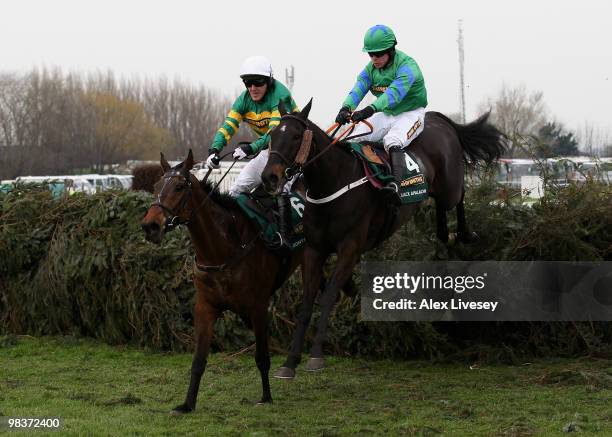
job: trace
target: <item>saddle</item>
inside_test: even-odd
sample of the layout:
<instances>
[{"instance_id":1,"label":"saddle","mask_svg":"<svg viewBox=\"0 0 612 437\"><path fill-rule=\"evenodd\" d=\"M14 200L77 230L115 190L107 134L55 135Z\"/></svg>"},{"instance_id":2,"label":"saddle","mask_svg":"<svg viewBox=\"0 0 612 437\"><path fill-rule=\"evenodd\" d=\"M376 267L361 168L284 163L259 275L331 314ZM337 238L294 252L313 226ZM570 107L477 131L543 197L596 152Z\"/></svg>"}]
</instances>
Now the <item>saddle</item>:
<instances>
[{"instance_id":1,"label":"saddle","mask_svg":"<svg viewBox=\"0 0 612 437\"><path fill-rule=\"evenodd\" d=\"M253 192L247 193L241 193L236 199L237 203L248 217L257 223L262 232L262 237L267 247L273 250L283 250L280 248L279 227L279 215L276 199L266 193L260 185ZM293 190L290 194L291 216L291 223L293 227L294 240L289 242L292 251L300 248L305 242L302 220L305 205L304 198L298 193Z\"/></svg>"},{"instance_id":2,"label":"saddle","mask_svg":"<svg viewBox=\"0 0 612 437\"><path fill-rule=\"evenodd\" d=\"M365 174L371 184L378 189L384 189L388 183L395 181L393 174L389 156L380 143L370 142L360 142L362 143L350 142L349 145L353 154L362 162ZM402 179L399 184L399 196L403 205L421 202L428 197L428 184L417 162L417 158L405 147L404 152L406 161L406 165Z\"/></svg>"}]
</instances>

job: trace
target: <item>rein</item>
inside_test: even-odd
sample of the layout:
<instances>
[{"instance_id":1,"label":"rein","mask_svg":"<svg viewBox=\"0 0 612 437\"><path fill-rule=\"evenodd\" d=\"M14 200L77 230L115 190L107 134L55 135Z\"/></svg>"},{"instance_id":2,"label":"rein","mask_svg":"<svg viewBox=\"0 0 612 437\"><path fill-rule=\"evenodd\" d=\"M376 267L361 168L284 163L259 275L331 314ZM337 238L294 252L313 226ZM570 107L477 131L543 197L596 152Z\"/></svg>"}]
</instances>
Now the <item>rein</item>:
<instances>
[{"instance_id":1,"label":"rein","mask_svg":"<svg viewBox=\"0 0 612 437\"><path fill-rule=\"evenodd\" d=\"M305 129L302 137L302 141L299 149L292 163L283 155L279 152L274 150L270 150L270 155L276 155L288 166L285 170L285 177L289 179L296 174L300 173L324 154L333 146L344 138L345 141L367 135L373 132L373 126L366 120L361 121L369 127L370 131L358 135L350 136L359 122L354 122L336 138L333 138L342 125L335 123L326 130L327 135L333 130L332 141L313 157L308 160L311 150L313 132L307 120L304 120L292 114L286 114L281 118L288 118L293 119L301 123Z\"/></svg>"},{"instance_id":2,"label":"rein","mask_svg":"<svg viewBox=\"0 0 612 437\"><path fill-rule=\"evenodd\" d=\"M342 125L336 122L325 131L327 135L333 130L332 136L332 141L311 159L307 160L311 148L313 133L307 120L304 120L292 114L286 114L281 118L290 118L296 120L302 124L305 128L300 147L292 164L281 152L270 150L270 155L274 154L280 157L283 162L288 166L285 170L285 177L288 179L301 172L328 151L334 145L344 138L345 141L371 134L373 131L373 126L366 120L361 121L369 127L370 132L350 136L359 122L354 122L336 138L334 137ZM366 176L350 183L334 193L324 198L318 199L311 198L306 191L305 199L310 203L317 204L322 204L330 202L341 196L350 190L359 186L367 182L368 178Z\"/></svg>"},{"instance_id":3,"label":"rein","mask_svg":"<svg viewBox=\"0 0 612 437\"><path fill-rule=\"evenodd\" d=\"M200 204L191 210L189 219L182 219L179 214L185 207L192 194L192 183L190 178L186 178L182 173L176 170L169 174L163 176L164 184L161 189L155 202L152 203L151 207L157 207L169 215L164 226L166 232L171 230L181 224L189 225L193 219L196 212L207 202L237 161L234 161ZM210 266L199 264L195 258L193 270L195 276L201 277L203 273L215 271L222 271L232 266L247 255L251 251L262 232L259 232L256 236L247 243L240 244L239 252L232 257L228 262L218 265L212 265ZM172 210L161 203L161 196L170 178L179 176L185 179L185 186L188 191L184 196L182 201L178 208ZM212 169L209 169L203 179L203 183L207 181ZM221 157L221 159L233 152L229 152Z\"/></svg>"},{"instance_id":4,"label":"rein","mask_svg":"<svg viewBox=\"0 0 612 437\"><path fill-rule=\"evenodd\" d=\"M193 272L195 276L201 278L204 273L215 272L220 272L232 266L239 261L245 257L253 248L257 240L261 235L263 233L259 232L254 238L247 243L240 246L241 251L227 262L222 264L216 265L205 265L197 263L197 258L194 257Z\"/></svg>"},{"instance_id":5,"label":"rein","mask_svg":"<svg viewBox=\"0 0 612 437\"><path fill-rule=\"evenodd\" d=\"M172 174L163 176L164 184L159 192L157 199L151 205L151 207L158 207L171 216L167 219L164 227L165 231L169 231L181 224L188 225L192 220L195 214L209 199L213 193L219 186L222 181L233 167L237 161L235 159L234 161L201 203L196 207L192 209L189 219L181 219L179 214L185 207L187 202L191 195L192 185L190 178L187 178L181 173L175 170ZM188 195L185 195L177 211L172 210L161 203L161 196L169 179L176 176L182 176L185 180L185 184L188 190ZM210 167L203 179L203 183L207 181L212 169ZM222 159L233 152L229 152L219 157Z\"/></svg>"}]
</instances>

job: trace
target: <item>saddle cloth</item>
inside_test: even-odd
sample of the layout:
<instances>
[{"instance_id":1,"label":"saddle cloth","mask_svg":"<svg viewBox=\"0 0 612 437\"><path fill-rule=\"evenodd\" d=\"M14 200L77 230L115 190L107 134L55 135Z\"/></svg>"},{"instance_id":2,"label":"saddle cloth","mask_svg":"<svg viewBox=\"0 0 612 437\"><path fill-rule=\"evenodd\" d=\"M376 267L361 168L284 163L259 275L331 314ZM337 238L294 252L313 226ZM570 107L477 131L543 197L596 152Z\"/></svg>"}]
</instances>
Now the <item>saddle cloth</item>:
<instances>
[{"instance_id":1,"label":"saddle cloth","mask_svg":"<svg viewBox=\"0 0 612 437\"><path fill-rule=\"evenodd\" d=\"M365 142L363 143L354 143L349 143L352 153L362 161L366 175L370 183L376 188L381 189L390 182L395 180L392 174L388 153L381 147L376 147L374 143ZM402 179L399 184L399 195L402 204L409 204L421 202L428 197L428 185L425 177L420 168L414 155L405 147L404 152L406 163Z\"/></svg>"},{"instance_id":2,"label":"saddle cloth","mask_svg":"<svg viewBox=\"0 0 612 437\"><path fill-rule=\"evenodd\" d=\"M247 216L256 222L262 231L262 238L270 248L278 248L279 238L279 216L276 200L262 190L258 189L251 193L241 193L236 199L238 204ZM304 244L305 240L303 234L303 226L302 221L305 204L304 199L299 193L293 191L290 193L291 221L294 238L288 245L293 251L299 248Z\"/></svg>"}]
</instances>

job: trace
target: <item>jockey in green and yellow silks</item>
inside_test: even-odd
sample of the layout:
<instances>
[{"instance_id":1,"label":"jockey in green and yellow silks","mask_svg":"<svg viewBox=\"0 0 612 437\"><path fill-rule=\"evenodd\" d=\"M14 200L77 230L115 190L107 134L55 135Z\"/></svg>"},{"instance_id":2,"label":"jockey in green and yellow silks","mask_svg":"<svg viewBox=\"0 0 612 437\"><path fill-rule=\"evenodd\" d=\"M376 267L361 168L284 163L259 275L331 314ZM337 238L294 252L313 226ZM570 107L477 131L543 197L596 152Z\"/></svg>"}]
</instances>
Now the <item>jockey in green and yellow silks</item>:
<instances>
[{"instance_id":1,"label":"jockey in green and yellow silks","mask_svg":"<svg viewBox=\"0 0 612 437\"><path fill-rule=\"evenodd\" d=\"M282 101L286 109L292 112L298 109L288 89L281 83L273 77L273 72L270 61L262 56L255 56L247 58L243 63L240 76L246 88L234 102L223 124L216 134L210 147L207 162L208 168L219 168L219 155L222 150L230 141L232 136L236 133L241 122L245 121L258 138L250 144L237 147L234 151L233 156L235 160L240 160L251 156L258 155L246 164L230 188L229 195L236 197L243 193L251 191L261 184L261 175L268 159L268 145L270 141L270 131L280 123L279 103ZM280 219L280 228L281 244L289 243L292 238L290 199L288 193L291 187L293 179L286 184L283 194L279 195L277 200Z\"/></svg>"},{"instance_id":2,"label":"jockey in green and yellow silks","mask_svg":"<svg viewBox=\"0 0 612 437\"><path fill-rule=\"evenodd\" d=\"M230 189L230 195L235 197L241 193L250 191L261 183L261 174L268 158L268 144L270 140L269 131L280 123L279 103L283 101L286 109L293 111L298 109L289 90L281 83L273 77L272 67L268 59L262 56L253 56L245 60L242 66L240 75L246 88L234 102L223 124L216 133L209 151L207 165L211 168L219 168L219 155L223 148L228 144L243 120L258 137L254 142L235 149L233 157L238 160L260 153L245 166Z\"/></svg>"},{"instance_id":3,"label":"jockey in green and yellow silks","mask_svg":"<svg viewBox=\"0 0 612 437\"><path fill-rule=\"evenodd\" d=\"M395 49L397 42L394 32L386 25L376 25L367 30L364 39L363 51L368 53L371 60L357 77L357 81L344 102L336 118L336 122L343 124L351 120L355 122L367 119L374 127L373 133L360 138L367 141L382 141L391 158L394 175L398 183L404 171L405 161L402 149L407 146L423 131L425 119L425 108L427 104L427 95L423 75L416 61L404 53ZM373 103L360 110L354 111L369 90L376 98ZM357 126L353 134L365 133L370 130L362 124ZM397 184L392 188L397 191Z\"/></svg>"}]
</instances>

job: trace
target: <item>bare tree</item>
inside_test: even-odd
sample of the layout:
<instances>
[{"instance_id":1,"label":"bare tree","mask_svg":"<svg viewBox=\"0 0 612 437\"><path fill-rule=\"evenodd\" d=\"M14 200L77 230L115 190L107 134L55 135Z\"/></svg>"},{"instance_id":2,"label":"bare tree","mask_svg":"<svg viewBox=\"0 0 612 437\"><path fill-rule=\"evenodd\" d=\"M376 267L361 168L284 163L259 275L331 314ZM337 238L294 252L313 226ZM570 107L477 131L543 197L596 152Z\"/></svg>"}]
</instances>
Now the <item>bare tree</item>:
<instances>
[{"instance_id":1,"label":"bare tree","mask_svg":"<svg viewBox=\"0 0 612 437\"><path fill-rule=\"evenodd\" d=\"M592 123L585 121L582 126L579 127L576 132L576 137L580 146L581 151L590 156L599 156L607 145L612 144L612 136L609 131L602 128Z\"/></svg>"},{"instance_id":2,"label":"bare tree","mask_svg":"<svg viewBox=\"0 0 612 437\"><path fill-rule=\"evenodd\" d=\"M170 82L165 77L155 80L117 80L112 71L98 72L85 75L75 73L63 74L61 70L44 68L23 75L0 73L0 176L7 179L26 174L58 174L95 168L99 170L106 164L123 159L144 159L157 155L161 148L169 157L182 157L190 147L203 159L231 104L229 99L203 86L196 86L177 80ZM242 128L233 140L252 139L252 135Z\"/></svg>"},{"instance_id":3,"label":"bare tree","mask_svg":"<svg viewBox=\"0 0 612 437\"><path fill-rule=\"evenodd\" d=\"M538 132L547 121L547 111L542 92L536 91L529 94L524 84L513 88L504 83L497 96L489 99L479 105L479 112L485 112L491 109L491 121L510 139L510 146L509 155L514 155L525 138L537 136Z\"/></svg>"}]
</instances>

